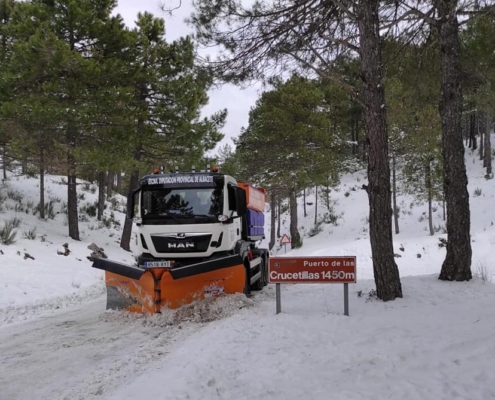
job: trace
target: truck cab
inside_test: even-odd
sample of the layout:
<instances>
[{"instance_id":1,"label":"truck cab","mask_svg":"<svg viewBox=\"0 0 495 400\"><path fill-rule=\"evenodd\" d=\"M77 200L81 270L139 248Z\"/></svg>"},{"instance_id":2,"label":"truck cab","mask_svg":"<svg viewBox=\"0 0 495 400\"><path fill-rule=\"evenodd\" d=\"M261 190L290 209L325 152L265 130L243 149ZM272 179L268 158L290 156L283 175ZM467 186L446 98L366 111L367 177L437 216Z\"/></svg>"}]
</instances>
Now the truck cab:
<instances>
[{"instance_id":1,"label":"truck cab","mask_svg":"<svg viewBox=\"0 0 495 400\"><path fill-rule=\"evenodd\" d=\"M138 266L144 266L151 262L172 259L208 258L215 254L234 251L237 244L243 237L244 230L242 217L247 213L246 192L238 186L238 182L231 176L212 171L210 172L173 173L156 173L142 177L138 188L133 192L128 201L128 217L133 218L138 230L138 243L139 249Z\"/></svg>"}]
</instances>

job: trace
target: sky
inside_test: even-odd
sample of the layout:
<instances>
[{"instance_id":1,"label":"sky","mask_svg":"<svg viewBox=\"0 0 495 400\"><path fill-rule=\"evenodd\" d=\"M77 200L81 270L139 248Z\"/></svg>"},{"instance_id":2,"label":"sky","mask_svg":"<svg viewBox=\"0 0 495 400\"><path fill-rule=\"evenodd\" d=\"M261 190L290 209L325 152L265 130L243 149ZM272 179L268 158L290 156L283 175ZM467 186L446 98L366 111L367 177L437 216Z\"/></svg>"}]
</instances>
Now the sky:
<instances>
[{"instance_id":1,"label":"sky","mask_svg":"<svg viewBox=\"0 0 495 400\"><path fill-rule=\"evenodd\" d=\"M221 88L210 91L210 102L202 111L202 116L207 116L225 108L229 109L226 124L223 130L225 137L216 149L221 145L228 144L233 145L232 138L238 136L242 127L247 127L248 123L248 115L249 111L259 96L259 86L252 86L245 89L241 89L232 85L223 85ZM180 4L180 0L119 0L115 12L121 14L125 22L129 27L133 27L138 12L148 11L157 16L165 19L166 33L167 41L172 41L180 37L193 33L193 29L185 24L184 19L189 16L193 9L191 0L183 0L181 6L171 14L161 11L160 5L164 4L168 8L174 8ZM208 54L212 55L216 54L216 49L209 49L207 53L206 50L200 50L202 54Z\"/></svg>"}]
</instances>

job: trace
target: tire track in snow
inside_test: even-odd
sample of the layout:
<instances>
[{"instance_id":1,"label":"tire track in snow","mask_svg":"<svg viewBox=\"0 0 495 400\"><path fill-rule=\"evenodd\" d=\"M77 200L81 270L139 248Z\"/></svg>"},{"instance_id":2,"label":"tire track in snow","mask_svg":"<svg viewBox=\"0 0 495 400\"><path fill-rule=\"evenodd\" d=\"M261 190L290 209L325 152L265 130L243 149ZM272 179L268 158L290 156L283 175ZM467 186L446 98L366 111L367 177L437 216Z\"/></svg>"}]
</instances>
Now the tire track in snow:
<instances>
[{"instance_id":1,"label":"tire track in snow","mask_svg":"<svg viewBox=\"0 0 495 400\"><path fill-rule=\"evenodd\" d=\"M106 288L103 282L90 286L71 295L61 296L19 306L8 306L0 309L0 328L4 325L28 320L38 316L43 316L43 315L53 311L58 312L58 310L79 305L99 297L106 292Z\"/></svg>"},{"instance_id":2,"label":"tire track in snow","mask_svg":"<svg viewBox=\"0 0 495 400\"><path fill-rule=\"evenodd\" d=\"M5 326L0 329L0 400L48 399L52 400L65 399L87 399L98 398L110 392L123 382L128 383L148 369L153 367L153 363L162 360L174 345L201 328L202 324L186 323L171 326L170 316L145 317L140 315L131 315L121 312L105 312L105 297L101 296L97 299L53 314L10 326Z\"/></svg>"}]
</instances>

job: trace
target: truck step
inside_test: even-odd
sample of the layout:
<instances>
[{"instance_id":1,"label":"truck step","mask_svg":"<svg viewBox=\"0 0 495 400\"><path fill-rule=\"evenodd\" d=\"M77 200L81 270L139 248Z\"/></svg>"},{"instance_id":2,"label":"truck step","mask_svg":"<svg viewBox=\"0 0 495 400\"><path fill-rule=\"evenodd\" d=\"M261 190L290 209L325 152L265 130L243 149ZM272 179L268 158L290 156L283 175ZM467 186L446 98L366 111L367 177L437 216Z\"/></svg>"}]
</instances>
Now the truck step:
<instances>
[{"instance_id":1,"label":"truck step","mask_svg":"<svg viewBox=\"0 0 495 400\"><path fill-rule=\"evenodd\" d=\"M261 257L258 257L254 259L249 262L250 264L250 268L252 269L261 264L262 260Z\"/></svg>"},{"instance_id":2,"label":"truck step","mask_svg":"<svg viewBox=\"0 0 495 400\"><path fill-rule=\"evenodd\" d=\"M255 274L255 275L251 277L250 281L251 285L261 278L261 271L259 271L259 272Z\"/></svg>"}]
</instances>

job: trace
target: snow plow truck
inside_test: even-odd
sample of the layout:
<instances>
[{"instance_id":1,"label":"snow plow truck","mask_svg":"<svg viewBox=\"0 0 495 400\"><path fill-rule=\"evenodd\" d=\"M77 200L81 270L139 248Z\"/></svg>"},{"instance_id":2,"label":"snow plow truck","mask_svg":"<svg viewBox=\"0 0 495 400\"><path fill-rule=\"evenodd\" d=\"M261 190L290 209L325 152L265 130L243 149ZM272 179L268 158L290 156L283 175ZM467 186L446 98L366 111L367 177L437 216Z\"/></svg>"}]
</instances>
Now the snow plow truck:
<instances>
[{"instance_id":1,"label":"snow plow truck","mask_svg":"<svg viewBox=\"0 0 495 400\"><path fill-rule=\"evenodd\" d=\"M127 206L127 218L132 219L138 230L137 235L139 253L136 265L129 265L103 258L93 259L93 267L104 270L107 293L107 309L116 309L142 313L155 314L166 308L173 309L195 301L224 294L243 293L249 296L252 290L261 290L268 282L268 250L257 246L264 237L265 191L245 182L237 182L233 177L220 173L216 167L199 172L182 173L178 171L167 173L157 169L151 174L142 177L138 187L129 194Z\"/></svg>"}]
</instances>

